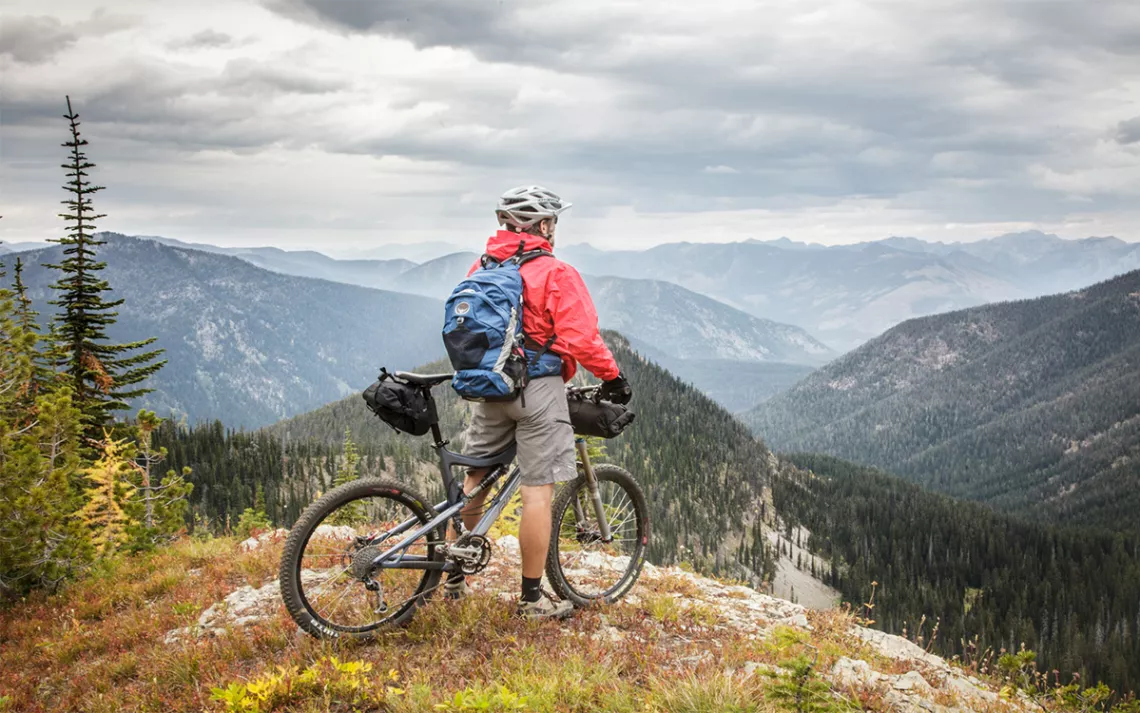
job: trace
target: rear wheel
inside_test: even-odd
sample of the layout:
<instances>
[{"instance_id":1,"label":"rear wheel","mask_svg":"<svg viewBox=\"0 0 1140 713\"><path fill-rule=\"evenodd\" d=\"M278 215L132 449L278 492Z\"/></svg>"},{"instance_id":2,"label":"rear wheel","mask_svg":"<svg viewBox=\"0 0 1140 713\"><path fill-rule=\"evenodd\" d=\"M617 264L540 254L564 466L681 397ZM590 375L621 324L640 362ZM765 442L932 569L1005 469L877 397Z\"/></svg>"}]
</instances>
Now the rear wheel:
<instances>
[{"instance_id":1,"label":"rear wheel","mask_svg":"<svg viewBox=\"0 0 1140 713\"><path fill-rule=\"evenodd\" d=\"M436 516L423 498L396 481L368 478L356 480L334 489L309 506L294 525L285 544L279 574L282 596L287 610L302 630L321 638L343 637L369 638L381 628L405 623L437 587L442 574L441 570L407 569L371 569L370 561ZM443 543L444 531L442 525L420 536L404 551L408 555L432 561L444 561L439 546ZM391 534L392 528L411 520L415 525L398 534Z\"/></svg>"},{"instance_id":2,"label":"rear wheel","mask_svg":"<svg viewBox=\"0 0 1140 713\"><path fill-rule=\"evenodd\" d=\"M649 516L644 496L636 482L628 472L613 464L602 464L594 466L603 515L610 526L610 539L603 539L598 513L584 474L564 487L553 504L552 540L546 564L547 577L557 594L581 607L595 602L613 603L629 592L636 581L644 564L649 534Z\"/></svg>"}]
</instances>

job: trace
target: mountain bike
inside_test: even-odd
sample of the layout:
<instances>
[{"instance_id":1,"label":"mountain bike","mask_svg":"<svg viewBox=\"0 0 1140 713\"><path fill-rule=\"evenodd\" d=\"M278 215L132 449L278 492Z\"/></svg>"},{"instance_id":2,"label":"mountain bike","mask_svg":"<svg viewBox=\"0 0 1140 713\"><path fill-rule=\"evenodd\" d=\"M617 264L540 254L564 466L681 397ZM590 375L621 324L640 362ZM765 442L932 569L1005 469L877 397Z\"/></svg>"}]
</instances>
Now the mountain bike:
<instances>
[{"instance_id":1,"label":"mountain bike","mask_svg":"<svg viewBox=\"0 0 1140 713\"><path fill-rule=\"evenodd\" d=\"M298 519L286 541L280 567L280 588L287 611L301 628L313 636L369 638L381 630L409 622L417 608L427 602L449 572L473 575L485 570L494 552L488 533L520 485L519 467L510 468L518 446L514 444L497 454L483 458L468 457L446 449L432 401L430 431L440 459L439 468L446 499L434 505L406 484L387 478L361 478L331 490L309 506ZM553 500L551 543L544 571L553 590L577 607L617 601L632 589L644 564L649 535L649 515L644 495L630 473L613 464L591 464L585 438L575 437L578 477L562 486ZM497 491L485 502L479 522L468 531L460 515L474 496L503 480ZM423 375L397 371L397 377L422 389L430 401L432 387L450 380L451 374ZM490 469L470 493L463 493L463 479L454 477L454 469ZM568 398L600 400L600 386L567 388Z\"/></svg>"}]
</instances>

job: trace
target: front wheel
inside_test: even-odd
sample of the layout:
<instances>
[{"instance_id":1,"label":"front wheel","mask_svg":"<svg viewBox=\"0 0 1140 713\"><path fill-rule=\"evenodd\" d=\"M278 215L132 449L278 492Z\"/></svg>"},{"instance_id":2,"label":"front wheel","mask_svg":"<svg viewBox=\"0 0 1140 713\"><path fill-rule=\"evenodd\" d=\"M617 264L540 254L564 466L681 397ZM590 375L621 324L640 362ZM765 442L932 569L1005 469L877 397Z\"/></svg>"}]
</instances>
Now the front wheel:
<instances>
[{"instance_id":1,"label":"front wheel","mask_svg":"<svg viewBox=\"0 0 1140 713\"><path fill-rule=\"evenodd\" d=\"M552 539L546 565L548 580L559 596L581 607L595 602L612 603L624 596L634 585L644 564L649 534L649 514L643 493L631 475L616 465L601 464L594 467L600 501L600 513L584 474L563 487L553 505ZM600 516L609 523L610 539L603 538Z\"/></svg>"}]
</instances>

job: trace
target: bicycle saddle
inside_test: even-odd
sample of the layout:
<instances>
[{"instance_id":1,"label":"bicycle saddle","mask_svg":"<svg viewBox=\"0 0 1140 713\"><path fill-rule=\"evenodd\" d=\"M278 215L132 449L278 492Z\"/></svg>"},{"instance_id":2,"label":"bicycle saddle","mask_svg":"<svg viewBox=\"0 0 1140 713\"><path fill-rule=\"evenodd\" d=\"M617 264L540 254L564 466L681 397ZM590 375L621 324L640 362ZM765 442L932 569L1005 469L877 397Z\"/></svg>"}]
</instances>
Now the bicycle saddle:
<instances>
[{"instance_id":1,"label":"bicycle saddle","mask_svg":"<svg viewBox=\"0 0 1140 713\"><path fill-rule=\"evenodd\" d=\"M417 385L428 387L432 387L438 384L452 380L454 373L430 374L419 374L408 372L397 371L394 375L398 378Z\"/></svg>"}]
</instances>

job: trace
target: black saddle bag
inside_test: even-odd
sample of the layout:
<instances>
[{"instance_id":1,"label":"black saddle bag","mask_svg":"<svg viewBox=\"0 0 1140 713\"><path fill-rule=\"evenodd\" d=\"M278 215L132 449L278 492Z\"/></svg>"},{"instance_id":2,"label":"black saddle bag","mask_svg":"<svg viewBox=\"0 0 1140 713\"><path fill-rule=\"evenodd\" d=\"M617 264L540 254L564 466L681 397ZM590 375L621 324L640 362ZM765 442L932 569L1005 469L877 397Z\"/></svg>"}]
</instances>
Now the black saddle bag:
<instances>
[{"instance_id":1,"label":"black saddle bag","mask_svg":"<svg viewBox=\"0 0 1140 713\"><path fill-rule=\"evenodd\" d=\"M596 401L585 398L578 398L571 396L568 401L570 419L575 433L579 435L599 437L608 439L618 436L635 419L635 413L625 406L605 401Z\"/></svg>"},{"instance_id":2,"label":"black saddle bag","mask_svg":"<svg viewBox=\"0 0 1140 713\"><path fill-rule=\"evenodd\" d=\"M417 436L426 434L438 419L434 403L429 389L399 380L384 370L378 380L364 390L362 396L369 408L382 420L396 430L402 432Z\"/></svg>"}]
</instances>

